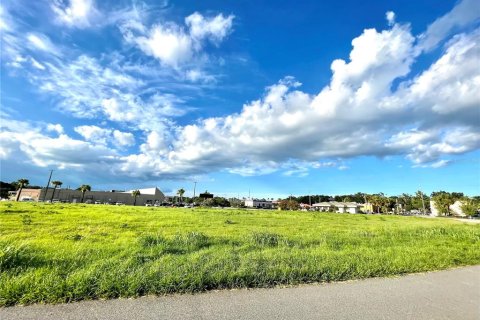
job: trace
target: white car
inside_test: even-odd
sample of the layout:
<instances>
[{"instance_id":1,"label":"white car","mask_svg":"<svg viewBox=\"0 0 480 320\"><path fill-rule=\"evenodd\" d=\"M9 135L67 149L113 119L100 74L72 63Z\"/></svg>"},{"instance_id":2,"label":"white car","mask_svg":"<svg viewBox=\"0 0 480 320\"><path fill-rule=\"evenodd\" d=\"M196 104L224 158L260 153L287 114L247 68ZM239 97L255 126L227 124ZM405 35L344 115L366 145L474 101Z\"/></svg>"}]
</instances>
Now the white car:
<instances>
[{"instance_id":1,"label":"white car","mask_svg":"<svg viewBox=\"0 0 480 320\"><path fill-rule=\"evenodd\" d=\"M22 197L20 200L20 201L25 202L32 202L36 201L31 197L28 197L28 196L26 197Z\"/></svg>"}]
</instances>

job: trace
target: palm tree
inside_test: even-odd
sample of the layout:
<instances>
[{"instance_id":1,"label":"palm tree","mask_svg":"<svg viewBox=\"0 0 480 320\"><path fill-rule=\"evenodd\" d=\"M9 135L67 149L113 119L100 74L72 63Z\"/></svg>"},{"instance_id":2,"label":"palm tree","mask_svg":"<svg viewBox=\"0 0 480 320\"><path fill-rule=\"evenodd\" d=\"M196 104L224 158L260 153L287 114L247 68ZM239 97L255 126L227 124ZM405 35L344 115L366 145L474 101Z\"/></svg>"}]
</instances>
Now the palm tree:
<instances>
[{"instance_id":1,"label":"palm tree","mask_svg":"<svg viewBox=\"0 0 480 320\"><path fill-rule=\"evenodd\" d=\"M55 180L56 181L52 181L51 184L55 186L54 187L50 201L52 202L54 197L55 192L57 187L61 186L63 183L63 182Z\"/></svg>"},{"instance_id":2,"label":"palm tree","mask_svg":"<svg viewBox=\"0 0 480 320\"><path fill-rule=\"evenodd\" d=\"M372 210L375 211L377 212L375 213L380 213L380 208L382 204L381 198L379 195L375 194L374 195L370 195L368 200L372 205Z\"/></svg>"},{"instance_id":3,"label":"palm tree","mask_svg":"<svg viewBox=\"0 0 480 320\"><path fill-rule=\"evenodd\" d=\"M79 188L79 189L82 193L82 197L81 201L83 204L84 196L86 191L91 191L91 186L89 185L81 185Z\"/></svg>"},{"instance_id":4,"label":"palm tree","mask_svg":"<svg viewBox=\"0 0 480 320\"><path fill-rule=\"evenodd\" d=\"M183 200L182 198L185 192L186 191L182 188L178 190L177 193L178 194L180 198L180 201L182 204Z\"/></svg>"},{"instance_id":5,"label":"palm tree","mask_svg":"<svg viewBox=\"0 0 480 320\"><path fill-rule=\"evenodd\" d=\"M137 189L138 190L133 190L132 193L132 197L134 197L134 205L133 203L134 207L136 204L136 200L139 195L140 195L140 191Z\"/></svg>"},{"instance_id":6,"label":"palm tree","mask_svg":"<svg viewBox=\"0 0 480 320\"><path fill-rule=\"evenodd\" d=\"M16 201L19 201L20 197L23 187L28 185L30 180L22 178L17 181L17 183L19 187L16 198Z\"/></svg>"}]
</instances>

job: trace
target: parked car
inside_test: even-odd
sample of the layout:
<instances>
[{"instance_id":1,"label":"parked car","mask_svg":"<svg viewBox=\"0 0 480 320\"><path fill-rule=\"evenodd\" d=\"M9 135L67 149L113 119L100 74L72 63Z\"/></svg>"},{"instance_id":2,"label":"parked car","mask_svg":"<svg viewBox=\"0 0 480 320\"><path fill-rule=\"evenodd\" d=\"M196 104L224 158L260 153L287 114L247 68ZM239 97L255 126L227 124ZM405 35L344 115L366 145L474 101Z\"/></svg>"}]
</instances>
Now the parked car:
<instances>
[{"instance_id":1,"label":"parked car","mask_svg":"<svg viewBox=\"0 0 480 320\"><path fill-rule=\"evenodd\" d=\"M114 204L119 205L124 205L124 203L122 202L117 202Z\"/></svg>"},{"instance_id":2,"label":"parked car","mask_svg":"<svg viewBox=\"0 0 480 320\"><path fill-rule=\"evenodd\" d=\"M98 200L97 200L93 203L98 204L102 204L102 202Z\"/></svg>"},{"instance_id":3,"label":"parked car","mask_svg":"<svg viewBox=\"0 0 480 320\"><path fill-rule=\"evenodd\" d=\"M20 200L20 201L25 202L32 202L35 200L31 197L27 197L29 196L25 197L22 197Z\"/></svg>"}]
</instances>

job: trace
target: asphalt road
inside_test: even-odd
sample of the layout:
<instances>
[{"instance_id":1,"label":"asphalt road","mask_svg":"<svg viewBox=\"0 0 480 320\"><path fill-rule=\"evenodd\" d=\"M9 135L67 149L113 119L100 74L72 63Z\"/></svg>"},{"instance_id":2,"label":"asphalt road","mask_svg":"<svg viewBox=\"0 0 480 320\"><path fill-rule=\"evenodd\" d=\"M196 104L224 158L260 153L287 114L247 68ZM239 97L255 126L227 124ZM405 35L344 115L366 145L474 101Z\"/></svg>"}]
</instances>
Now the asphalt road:
<instances>
[{"instance_id":1,"label":"asphalt road","mask_svg":"<svg viewBox=\"0 0 480 320\"><path fill-rule=\"evenodd\" d=\"M284 288L217 291L193 295L177 295L158 297L147 297L135 299L121 299L106 301L88 301L77 303L58 305L37 305L22 307L13 307L0 309L0 319L167 319L171 320L202 319L243 319L247 320L263 319L401 319L480 319L480 266L472 266L453 270L411 275L393 278L380 278L338 283L306 285Z\"/></svg>"}]
</instances>

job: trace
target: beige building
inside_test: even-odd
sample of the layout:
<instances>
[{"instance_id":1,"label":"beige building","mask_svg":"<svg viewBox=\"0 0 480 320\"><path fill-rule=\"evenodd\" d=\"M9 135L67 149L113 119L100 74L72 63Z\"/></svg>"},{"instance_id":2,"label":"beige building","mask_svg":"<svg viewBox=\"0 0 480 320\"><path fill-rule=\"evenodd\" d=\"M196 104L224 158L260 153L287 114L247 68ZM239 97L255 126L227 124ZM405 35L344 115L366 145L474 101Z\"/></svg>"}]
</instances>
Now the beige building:
<instances>
[{"instance_id":1,"label":"beige building","mask_svg":"<svg viewBox=\"0 0 480 320\"><path fill-rule=\"evenodd\" d=\"M355 202L344 202L331 201L327 202L322 202L313 204L312 207L314 210L319 211L328 212L326 211L334 210L335 212L344 213L360 213L360 209L362 208L362 204L359 204Z\"/></svg>"},{"instance_id":2,"label":"beige building","mask_svg":"<svg viewBox=\"0 0 480 320\"><path fill-rule=\"evenodd\" d=\"M134 201L137 206L152 205L156 203L161 204L165 198L164 194L157 188L153 188L139 189L140 194L136 199L136 203L132 193L133 190L127 191L86 191L83 198L83 203L101 203L134 205ZM22 189L19 201L48 201L52 200L61 202L78 203L82 202L82 192L77 190L67 189L57 189L49 188L45 195L45 188L41 189Z\"/></svg>"}]
</instances>

